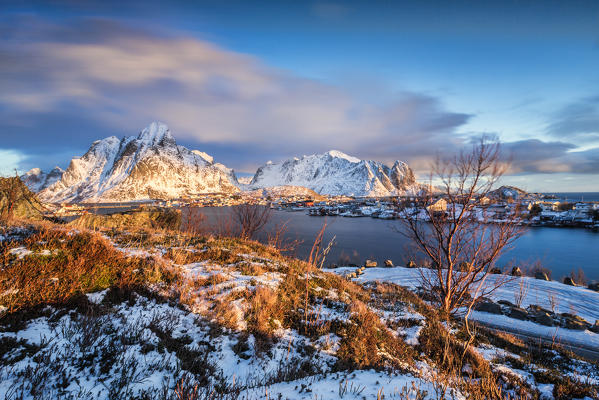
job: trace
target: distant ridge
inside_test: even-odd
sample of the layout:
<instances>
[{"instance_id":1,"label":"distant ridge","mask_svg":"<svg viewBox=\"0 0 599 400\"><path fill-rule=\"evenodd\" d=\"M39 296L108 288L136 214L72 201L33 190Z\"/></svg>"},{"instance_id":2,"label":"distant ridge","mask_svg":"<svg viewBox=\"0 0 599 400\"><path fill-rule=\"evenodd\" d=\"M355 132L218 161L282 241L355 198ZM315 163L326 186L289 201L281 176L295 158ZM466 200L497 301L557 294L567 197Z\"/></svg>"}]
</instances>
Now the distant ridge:
<instances>
[{"instance_id":1,"label":"distant ridge","mask_svg":"<svg viewBox=\"0 0 599 400\"><path fill-rule=\"evenodd\" d=\"M413 171L405 162L397 161L390 167L380 162L369 160L361 160L336 150L332 150L322 154L318 154L289 159L279 163L269 162L259 168L249 184L249 189L255 189L276 186L302 186L324 195L336 195L380 197L403 194L419 190L419 186L416 182Z\"/></svg>"}]
</instances>

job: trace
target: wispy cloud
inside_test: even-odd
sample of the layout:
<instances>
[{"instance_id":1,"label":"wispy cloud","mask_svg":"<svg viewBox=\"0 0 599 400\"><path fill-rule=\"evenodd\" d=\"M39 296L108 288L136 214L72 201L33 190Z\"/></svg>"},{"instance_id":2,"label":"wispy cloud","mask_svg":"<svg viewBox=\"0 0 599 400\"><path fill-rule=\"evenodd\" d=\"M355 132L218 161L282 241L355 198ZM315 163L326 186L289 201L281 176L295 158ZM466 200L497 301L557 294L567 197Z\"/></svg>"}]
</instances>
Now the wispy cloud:
<instances>
[{"instance_id":1,"label":"wispy cloud","mask_svg":"<svg viewBox=\"0 0 599 400\"><path fill-rule=\"evenodd\" d=\"M504 154L512 156L512 164L510 172L514 174L521 173L560 173L567 172L583 174L595 174L599 173L599 148L594 148L583 151L577 151L577 146L573 144L559 141L551 142L546 142L536 139L526 140L504 143Z\"/></svg>"},{"instance_id":2,"label":"wispy cloud","mask_svg":"<svg viewBox=\"0 0 599 400\"><path fill-rule=\"evenodd\" d=\"M420 171L426 170L432 157L438 153L451 153L469 141L467 135L456 133L473 115L448 111L438 97L407 91L381 96L385 101L370 102L371 93L365 96L321 81L299 77L288 72L272 68L252 56L229 51L206 41L162 31L148 31L129 27L113 20L79 19L58 26L37 18L6 20L0 32L5 39L0 44L0 146L22 156L11 163L51 166L83 151L93 140L110 135L132 135L153 120L161 120L169 124L179 141L215 154L218 160L236 168L249 170L266 161L329 150L335 148L363 158L371 158L389 162L396 159L406 160ZM513 173L553 173L562 172L591 173L599 171L599 149L579 151L577 140L591 140L599 131L599 98L592 97L566 107L558 113L548 129L551 134L569 139L547 142L537 139L506 143L505 151L514 155Z\"/></svg>"},{"instance_id":3,"label":"wispy cloud","mask_svg":"<svg viewBox=\"0 0 599 400\"><path fill-rule=\"evenodd\" d=\"M12 135L4 145L21 146L28 142L39 140L55 148L74 139L84 144L96 138L100 129L104 134L131 133L155 119L167 121L178 138L200 145L252 145L258 142L264 154L284 156L320 151L335 148L363 156L370 155L386 159L424 156L430 153L430 147L453 146L455 142L450 133L469 119L468 115L446 111L437 98L409 92L398 93L384 104L371 104L338 87L271 68L250 56L232 52L195 38L152 33L127 27L110 20L79 20L66 25L52 26L43 21L28 20L28 30L13 29L6 34L10 39L0 44L0 50L5 56L0 63L0 114L7 125L2 135ZM256 164L263 161L262 154L253 154ZM225 162L234 163L234 155Z\"/></svg>"},{"instance_id":4,"label":"wispy cloud","mask_svg":"<svg viewBox=\"0 0 599 400\"><path fill-rule=\"evenodd\" d=\"M599 142L599 96L591 96L569 104L563 107L554 114L553 119L548 126L548 133L554 136L567 138L581 142Z\"/></svg>"}]
</instances>

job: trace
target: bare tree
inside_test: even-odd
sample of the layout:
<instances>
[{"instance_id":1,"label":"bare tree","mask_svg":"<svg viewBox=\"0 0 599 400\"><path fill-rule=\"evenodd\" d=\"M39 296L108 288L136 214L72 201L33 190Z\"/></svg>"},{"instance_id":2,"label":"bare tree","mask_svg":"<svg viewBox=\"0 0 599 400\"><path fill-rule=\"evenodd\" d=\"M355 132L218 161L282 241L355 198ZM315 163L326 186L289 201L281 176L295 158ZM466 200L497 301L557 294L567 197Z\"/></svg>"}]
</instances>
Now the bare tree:
<instances>
[{"instance_id":1,"label":"bare tree","mask_svg":"<svg viewBox=\"0 0 599 400\"><path fill-rule=\"evenodd\" d=\"M464 150L452 158L446 159L438 157L433 164L429 180L429 190L425 190L413 201L400 204L403 228L397 230L408 237L415 246L417 253L430 264L430 269L421 269L421 278L423 286L438 302L442 311L447 315L453 314L462 307L468 307L468 313L479 297L488 296L508 279L497 274L496 279L488 280L497 259L523 232L518 206L516 204L500 218L486 208L487 196L509 165L500 160L500 143L487 137L483 137L468 150Z\"/></svg>"},{"instance_id":2,"label":"bare tree","mask_svg":"<svg viewBox=\"0 0 599 400\"><path fill-rule=\"evenodd\" d=\"M245 203L238 206L233 207L233 217L239 226L240 232L240 236L245 239L251 239L257 232L261 230L271 217L271 210L269 205L264 206L262 205Z\"/></svg>"}]
</instances>

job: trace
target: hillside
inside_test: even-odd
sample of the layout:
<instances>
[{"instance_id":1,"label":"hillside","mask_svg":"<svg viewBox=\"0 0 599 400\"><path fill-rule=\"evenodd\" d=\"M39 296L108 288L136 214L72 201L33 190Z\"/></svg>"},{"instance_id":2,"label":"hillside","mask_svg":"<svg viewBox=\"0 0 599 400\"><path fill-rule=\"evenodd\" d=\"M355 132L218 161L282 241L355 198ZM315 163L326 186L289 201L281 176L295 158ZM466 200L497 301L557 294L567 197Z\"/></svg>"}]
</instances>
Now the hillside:
<instances>
[{"instance_id":1,"label":"hillside","mask_svg":"<svg viewBox=\"0 0 599 400\"><path fill-rule=\"evenodd\" d=\"M281 255L276 249L241 239L188 235L171 231L103 229L98 233L47 225L0 227L0 252L7 265L0 272L0 396L12 398L259 399L347 399L380 398L416 399L559 398L597 398L599 375L595 365L556 346L532 345L503 333L477 328L476 340L466 352L463 347L464 327L459 320L442 323L436 310L407 288L388 282L354 282L336 274L314 268L305 262Z\"/></svg>"},{"instance_id":2,"label":"hillside","mask_svg":"<svg viewBox=\"0 0 599 400\"><path fill-rule=\"evenodd\" d=\"M323 154L318 154L289 159L280 163L268 163L260 167L249 184L249 188L262 188L276 186L302 186L324 195L368 196L377 197L401 194L418 189L413 172L405 163L398 161L391 167L379 162L359 159L347 155L341 152L333 150Z\"/></svg>"},{"instance_id":3,"label":"hillside","mask_svg":"<svg viewBox=\"0 0 599 400\"><path fill-rule=\"evenodd\" d=\"M22 181L17 177L4 178L0 176L0 216L3 218L16 218L33 219L38 220L43 218L44 205L38 201L36 197Z\"/></svg>"},{"instance_id":4,"label":"hillside","mask_svg":"<svg viewBox=\"0 0 599 400\"><path fill-rule=\"evenodd\" d=\"M494 199L505 200L509 199L516 200L527 196L528 194L527 192L519 188L512 186L502 186L488 193L488 197Z\"/></svg>"},{"instance_id":5,"label":"hillside","mask_svg":"<svg viewBox=\"0 0 599 400\"><path fill-rule=\"evenodd\" d=\"M199 151L193 151L178 145L165 124L154 122L137 135L119 139L114 136L94 142L86 153L80 158L74 158L60 180L41 191L39 195L42 200L49 202L91 202L130 201L147 199L188 197L203 193L223 192L232 193L239 191L233 171L218 163L214 163L211 157Z\"/></svg>"}]
</instances>

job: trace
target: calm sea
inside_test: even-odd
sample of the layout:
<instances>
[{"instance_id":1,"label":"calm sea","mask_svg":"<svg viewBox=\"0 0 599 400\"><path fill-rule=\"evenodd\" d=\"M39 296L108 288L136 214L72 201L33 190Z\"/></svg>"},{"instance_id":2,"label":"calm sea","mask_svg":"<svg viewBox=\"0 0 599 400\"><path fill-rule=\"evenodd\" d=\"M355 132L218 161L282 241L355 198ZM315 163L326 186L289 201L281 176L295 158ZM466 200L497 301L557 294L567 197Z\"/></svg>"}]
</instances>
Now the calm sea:
<instances>
[{"instance_id":1,"label":"calm sea","mask_svg":"<svg viewBox=\"0 0 599 400\"><path fill-rule=\"evenodd\" d=\"M553 193L543 193L543 194L556 196L559 200L564 201L572 202L583 201L592 201L599 202L599 192L555 192Z\"/></svg>"},{"instance_id":2,"label":"calm sea","mask_svg":"<svg viewBox=\"0 0 599 400\"><path fill-rule=\"evenodd\" d=\"M559 228L539 227L529 229L499 261L499 266L504 266L511 262L525 267L538 261L552 272L552 278L557 280L567 275L573 270L582 269L589 280L599 280L599 234L586 229L574 228ZM327 242L335 235L335 244L328 256L327 263L345 264L350 263L361 264L367 259L374 259L381 265L389 258L397 265L404 265L408 260L410 242L393 228L401 227L399 222L368 218L326 217L327 224L325 238ZM302 212L274 211L270 223L265 227L265 231L274 231L276 226L287 222L287 230L284 235L287 240L299 240L295 255L301 258L306 258L316 235L326 218L309 216ZM199 209L206 217L206 225L208 229L230 218L230 209L226 207L211 208L207 207Z\"/></svg>"}]
</instances>

